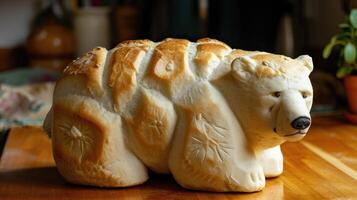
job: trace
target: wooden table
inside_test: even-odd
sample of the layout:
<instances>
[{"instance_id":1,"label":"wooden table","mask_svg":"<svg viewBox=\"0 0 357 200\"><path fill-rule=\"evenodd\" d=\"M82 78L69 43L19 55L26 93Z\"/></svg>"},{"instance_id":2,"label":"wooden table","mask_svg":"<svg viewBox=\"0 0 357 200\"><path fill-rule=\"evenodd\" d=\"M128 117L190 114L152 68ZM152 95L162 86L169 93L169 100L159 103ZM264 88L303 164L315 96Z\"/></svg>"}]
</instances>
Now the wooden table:
<instances>
[{"instance_id":1,"label":"wooden table","mask_svg":"<svg viewBox=\"0 0 357 200\"><path fill-rule=\"evenodd\" d=\"M56 170L51 153L50 141L40 128L32 127L16 128L11 131L0 163L0 199L103 199L182 199L274 199L357 199L357 126L350 125L341 118L319 118L313 120L313 125L308 135L303 141L294 143L285 143L282 148L285 156L284 165L285 169L283 175L277 178L267 180L266 188L261 192L249 194L239 193L215 193L195 192L183 189L176 184L171 176L151 175L151 179L143 185L124 189L105 189L73 185L65 182Z\"/></svg>"}]
</instances>

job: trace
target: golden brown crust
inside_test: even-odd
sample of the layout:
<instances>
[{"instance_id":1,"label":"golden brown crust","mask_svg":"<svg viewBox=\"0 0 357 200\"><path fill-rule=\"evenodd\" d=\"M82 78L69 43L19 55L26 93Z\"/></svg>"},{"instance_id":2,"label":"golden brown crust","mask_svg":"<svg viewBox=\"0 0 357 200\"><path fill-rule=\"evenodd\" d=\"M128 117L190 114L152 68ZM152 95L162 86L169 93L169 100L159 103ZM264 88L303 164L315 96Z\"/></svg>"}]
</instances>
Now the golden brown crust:
<instances>
[{"instance_id":1,"label":"golden brown crust","mask_svg":"<svg viewBox=\"0 0 357 200\"><path fill-rule=\"evenodd\" d=\"M99 162L103 156L103 146L106 136L106 126L100 122L100 120L88 107L84 102L78 105L67 105L71 102L58 102L53 109L53 149L56 157L67 162L79 163L83 161Z\"/></svg>"},{"instance_id":2,"label":"golden brown crust","mask_svg":"<svg viewBox=\"0 0 357 200\"><path fill-rule=\"evenodd\" d=\"M140 64L147 51L150 46L137 46L133 47L125 46L121 46L112 54L110 62L110 70L108 84L112 89L112 94L114 105L114 110L119 111L130 99L136 88L137 79L136 81L136 75L139 69Z\"/></svg>"},{"instance_id":3,"label":"golden brown crust","mask_svg":"<svg viewBox=\"0 0 357 200\"><path fill-rule=\"evenodd\" d=\"M291 58L281 55L277 55L266 53L262 54L253 55L252 58L259 64L265 62L263 61L268 61L276 63L283 64L288 62L292 60Z\"/></svg>"},{"instance_id":4,"label":"golden brown crust","mask_svg":"<svg viewBox=\"0 0 357 200\"><path fill-rule=\"evenodd\" d=\"M239 49L236 49L232 51L229 56L231 59L232 60L239 57L244 56L248 56L256 53L258 52L251 51L247 51Z\"/></svg>"},{"instance_id":5,"label":"golden brown crust","mask_svg":"<svg viewBox=\"0 0 357 200\"><path fill-rule=\"evenodd\" d=\"M127 40L120 43L115 47L146 47L150 46L154 44L155 43L150 40L145 39L143 40Z\"/></svg>"},{"instance_id":6,"label":"golden brown crust","mask_svg":"<svg viewBox=\"0 0 357 200\"><path fill-rule=\"evenodd\" d=\"M256 69L255 74L258 78L267 77L274 77L276 74L276 70L275 72L272 68L265 66L260 66Z\"/></svg>"},{"instance_id":7,"label":"golden brown crust","mask_svg":"<svg viewBox=\"0 0 357 200\"><path fill-rule=\"evenodd\" d=\"M287 70L286 71L286 67L289 67L289 63L294 61L290 58L285 56L265 53L264 54L260 54L254 55L252 57L258 65L255 74L258 78L267 77L272 77L284 74Z\"/></svg>"},{"instance_id":8,"label":"golden brown crust","mask_svg":"<svg viewBox=\"0 0 357 200\"><path fill-rule=\"evenodd\" d=\"M153 170L157 172L165 173L169 172L167 164L168 155L170 147L171 140L176 122L176 115L171 102L166 99L160 98L156 95L152 94L148 91L143 90L141 102L139 106L138 111L133 119L127 119L128 124L133 134L132 142L134 143L133 148L135 153L141 158L143 162Z\"/></svg>"},{"instance_id":9,"label":"golden brown crust","mask_svg":"<svg viewBox=\"0 0 357 200\"><path fill-rule=\"evenodd\" d=\"M230 47L226 44L225 43L215 39L207 38L200 38L202 39L198 39L197 42L198 44L207 43L214 43L219 44L225 47L226 48L230 49Z\"/></svg>"},{"instance_id":10,"label":"golden brown crust","mask_svg":"<svg viewBox=\"0 0 357 200\"><path fill-rule=\"evenodd\" d=\"M230 55L232 58L237 57L246 56L253 60L254 64L254 70L250 72L254 73L257 78L265 78L263 77L271 78L277 76L286 76L288 72L290 74L294 74L301 73L307 69L301 66L302 63L298 60L294 59L281 55L272 54L264 52L251 52L247 54L243 51L238 51L240 52L235 52L235 55Z\"/></svg>"},{"instance_id":11,"label":"golden brown crust","mask_svg":"<svg viewBox=\"0 0 357 200\"><path fill-rule=\"evenodd\" d=\"M162 86L170 91L172 85L177 83L176 81L180 79L181 81L189 79L192 76L188 64L188 50L190 43L188 40L180 39L172 39L170 38L165 40L158 45L155 48L149 64L147 73L146 78L153 80Z\"/></svg>"},{"instance_id":12,"label":"golden brown crust","mask_svg":"<svg viewBox=\"0 0 357 200\"><path fill-rule=\"evenodd\" d=\"M110 61L110 72L108 84L112 89L112 94L114 105L114 110L118 111L122 109L124 105L128 102L135 91L136 87L136 75L139 70L140 64L143 58L153 42L149 40L127 40L117 45L117 48L113 54Z\"/></svg>"},{"instance_id":13,"label":"golden brown crust","mask_svg":"<svg viewBox=\"0 0 357 200\"><path fill-rule=\"evenodd\" d=\"M64 76L82 76L86 77L86 84L88 89L92 95L96 95L100 96L104 94L104 91L102 85L102 75L106 57L107 51L105 48L97 47L83 56L75 60L66 67L63 72Z\"/></svg>"},{"instance_id":14,"label":"golden brown crust","mask_svg":"<svg viewBox=\"0 0 357 200\"><path fill-rule=\"evenodd\" d=\"M232 49L223 43L217 42L216 40L206 39L202 42L197 45L197 52L195 57L194 60L197 67L198 74L202 76L206 76L210 73L208 68L214 68L218 66L218 65L221 61L223 57L231 51L231 50Z\"/></svg>"},{"instance_id":15,"label":"golden brown crust","mask_svg":"<svg viewBox=\"0 0 357 200\"><path fill-rule=\"evenodd\" d=\"M54 129L53 140L53 148L54 158L59 171L69 182L99 186L121 187L139 184L144 182L148 178L146 169L143 165L127 148L125 144L120 116L107 111L94 98L72 95L56 99L54 106L54 123L52 128ZM123 174L127 175L124 178Z\"/></svg>"},{"instance_id":16,"label":"golden brown crust","mask_svg":"<svg viewBox=\"0 0 357 200\"><path fill-rule=\"evenodd\" d=\"M186 62L187 50L190 43L188 40L176 39L166 39L155 48L149 67L149 72L155 77L162 80L172 80L186 71L188 67Z\"/></svg>"}]
</instances>

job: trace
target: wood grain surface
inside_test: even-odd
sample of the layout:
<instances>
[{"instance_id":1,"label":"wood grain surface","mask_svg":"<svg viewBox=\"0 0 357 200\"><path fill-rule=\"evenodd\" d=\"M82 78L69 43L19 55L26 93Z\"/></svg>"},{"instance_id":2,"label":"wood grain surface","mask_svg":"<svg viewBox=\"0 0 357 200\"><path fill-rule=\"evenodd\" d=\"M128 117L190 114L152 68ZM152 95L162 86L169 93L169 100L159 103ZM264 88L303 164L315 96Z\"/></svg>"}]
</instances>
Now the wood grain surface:
<instances>
[{"instance_id":1,"label":"wood grain surface","mask_svg":"<svg viewBox=\"0 0 357 200\"><path fill-rule=\"evenodd\" d=\"M294 143L285 143L282 147L284 155L284 173L278 178L268 179L264 191L249 194L241 193L219 193L199 192L186 190L177 185L171 176L151 174L150 180L145 184L131 188L107 189L92 187L73 185L64 181L57 171L51 153L51 143L40 127L31 127L16 128L11 131L0 163L0 199L107 199L156 199L239 199L270 199L274 200L285 199L357 199L357 126L350 125L341 118L319 118L313 120L312 128L304 140Z\"/></svg>"}]
</instances>

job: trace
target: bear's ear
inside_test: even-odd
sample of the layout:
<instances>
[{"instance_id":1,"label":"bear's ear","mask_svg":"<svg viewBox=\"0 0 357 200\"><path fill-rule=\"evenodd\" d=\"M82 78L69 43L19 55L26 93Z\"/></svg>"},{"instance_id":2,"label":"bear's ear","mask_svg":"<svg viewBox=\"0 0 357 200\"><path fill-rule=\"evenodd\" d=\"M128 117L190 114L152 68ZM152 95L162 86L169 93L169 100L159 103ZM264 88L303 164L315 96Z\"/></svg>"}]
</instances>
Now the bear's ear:
<instances>
[{"instance_id":1,"label":"bear's ear","mask_svg":"<svg viewBox=\"0 0 357 200\"><path fill-rule=\"evenodd\" d=\"M235 77L239 79L245 79L249 77L253 74L254 74L256 69L257 65L256 61L251 58L247 56L242 56L233 60L232 64L232 70Z\"/></svg>"},{"instance_id":2,"label":"bear's ear","mask_svg":"<svg viewBox=\"0 0 357 200\"><path fill-rule=\"evenodd\" d=\"M298 57L294 60L296 60L300 62L306 67L308 68L310 72L313 70L313 61L311 57L307 55L302 55Z\"/></svg>"}]
</instances>

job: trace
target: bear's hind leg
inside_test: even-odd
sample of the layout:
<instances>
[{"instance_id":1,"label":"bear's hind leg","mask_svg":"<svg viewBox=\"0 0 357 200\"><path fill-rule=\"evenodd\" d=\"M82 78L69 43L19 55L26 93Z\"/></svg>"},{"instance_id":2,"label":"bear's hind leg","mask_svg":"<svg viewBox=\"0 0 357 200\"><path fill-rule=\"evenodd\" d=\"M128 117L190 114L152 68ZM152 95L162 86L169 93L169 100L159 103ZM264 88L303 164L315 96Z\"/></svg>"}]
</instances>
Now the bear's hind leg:
<instances>
[{"instance_id":1,"label":"bear's hind leg","mask_svg":"<svg viewBox=\"0 0 357 200\"><path fill-rule=\"evenodd\" d=\"M82 101L73 96L69 102L67 98L54 104L52 126L52 135L53 153L59 173L68 181L73 183L106 187L123 187L141 184L146 181L148 177L146 167L128 149L125 145L124 141L121 117L113 114L103 109L93 100L87 99L86 101Z\"/></svg>"}]
</instances>

